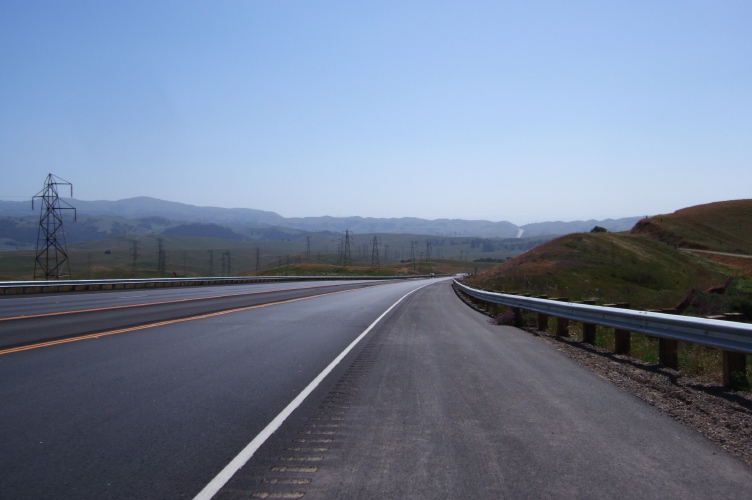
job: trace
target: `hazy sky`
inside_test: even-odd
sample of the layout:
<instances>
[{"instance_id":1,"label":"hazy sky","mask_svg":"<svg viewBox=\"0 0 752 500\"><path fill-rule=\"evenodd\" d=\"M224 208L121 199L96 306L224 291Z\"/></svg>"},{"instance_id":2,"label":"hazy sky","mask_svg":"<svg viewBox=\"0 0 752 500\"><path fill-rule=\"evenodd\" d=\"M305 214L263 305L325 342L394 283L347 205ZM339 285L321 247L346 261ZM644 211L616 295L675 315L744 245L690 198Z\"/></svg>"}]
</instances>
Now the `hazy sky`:
<instances>
[{"instance_id":1,"label":"hazy sky","mask_svg":"<svg viewBox=\"0 0 752 500\"><path fill-rule=\"evenodd\" d=\"M0 9L0 199L25 200L37 193L50 172L73 183L75 197L87 200L148 196L205 206L258 208L289 216L348 216L489 219L516 223L652 215L702 203L752 197L752 0L408 1L55 1L5 0Z\"/></svg>"}]
</instances>

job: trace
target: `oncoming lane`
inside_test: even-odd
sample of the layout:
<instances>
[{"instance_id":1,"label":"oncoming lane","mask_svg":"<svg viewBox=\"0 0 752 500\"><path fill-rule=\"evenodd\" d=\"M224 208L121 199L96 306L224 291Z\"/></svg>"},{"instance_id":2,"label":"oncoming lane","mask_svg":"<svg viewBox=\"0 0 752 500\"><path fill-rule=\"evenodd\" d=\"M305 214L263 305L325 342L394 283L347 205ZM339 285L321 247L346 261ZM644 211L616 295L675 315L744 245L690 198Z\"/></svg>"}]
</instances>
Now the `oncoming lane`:
<instances>
[{"instance_id":1,"label":"oncoming lane","mask_svg":"<svg viewBox=\"0 0 752 500\"><path fill-rule=\"evenodd\" d=\"M10 295L0 296L0 319L5 318L29 316L43 314L88 310L158 303L163 302L231 296L285 290L317 289L375 282L366 280L338 281L323 281L257 283L251 284L146 289L59 293L40 295Z\"/></svg>"},{"instance_id":2,"label":"oncoming lane","mask_svg":"<svg viewBox=\"0 0 752 500\"><path fill-rule=\"evenodd\" d=\"M58 340L116 330L132 328L149 324L170 321L225 311L325 294L336 293L352 289L381 285L385 282L369 281L358 281L333 284L329 283L316 286L303 286L293 287L288 283L278 287L270 286L225 294L211 294L207 289L189 290L182 294L171 293L164 295L157 292L146 298L136 297L130 300L136 302L118 305L94 304L90 301L108 301L109 292L103 292L79 296L79 303L69 302L66 310L52 312L43 304L37 304L35 309L27 311L27 315L17 315L0 319L0 347L17 347L45 341Z\"/></svg>"}]
</instances>

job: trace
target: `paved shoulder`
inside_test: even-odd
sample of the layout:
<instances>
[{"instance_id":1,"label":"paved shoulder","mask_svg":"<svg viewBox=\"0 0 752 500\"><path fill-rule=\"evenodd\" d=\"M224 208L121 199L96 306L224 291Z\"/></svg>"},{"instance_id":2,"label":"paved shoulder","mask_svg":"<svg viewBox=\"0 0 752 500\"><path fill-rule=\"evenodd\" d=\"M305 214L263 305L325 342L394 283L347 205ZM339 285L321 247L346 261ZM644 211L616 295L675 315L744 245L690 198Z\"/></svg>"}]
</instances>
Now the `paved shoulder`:
<instances>
[{"instance_id":1,"label":"paved shoulder","mask_svg":"<svg viewBox=\"0 0 752 500\"><path fill-rule=\"evenodd\" d=\"M220 494L219 498L302 496L309 498L443 498L496 497L743 498L752 495L752 470L710 442L566 358L550 346L515 328L491 326L485 317L469 309L456 298L449 284L439 284L417 291L383 323L345 372L322 394L276 436Z\"/></svg>"}]
</instances>

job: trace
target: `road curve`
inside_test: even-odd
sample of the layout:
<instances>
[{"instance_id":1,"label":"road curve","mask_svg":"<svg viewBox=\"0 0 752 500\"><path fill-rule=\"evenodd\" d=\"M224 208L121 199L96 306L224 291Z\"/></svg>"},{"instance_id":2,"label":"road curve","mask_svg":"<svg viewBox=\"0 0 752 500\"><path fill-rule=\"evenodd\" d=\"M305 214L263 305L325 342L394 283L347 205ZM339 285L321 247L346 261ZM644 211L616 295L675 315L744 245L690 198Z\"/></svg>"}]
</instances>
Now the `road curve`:
<instances>
[{"instance_id":1,"label":"road curve","mask_svg":"<svg viewBox=\"0 0 752 500\"><path fill-rule=\"evenodd\" d=\"M311 402L275 434L215 497L224 500L254 497L356 498L699 498L750 498L752 494L752 469L696 433L599 377L524 331L489 324L486 317L465 306L454 294L448 282L418 290L383 321L340 377L311 397Z\"/></svg>"},{"instance_id":2,"label":"road curve","mask_svg":"<svg viewBox=\"0 0 752 500\"><path fill-rule=\"evenodd\" d=\"M378 323L217 493L215 498L484 498L491 497L748 498L752 492L752 470L713 444L586 370L527 333L508 327L493 326L458 300L447 281L427 280L378 286L180 322L83 341L0 355L0 439L2 443L0 498L193 498L287 407L333 359L401 297L414 289Z\"/></svg>"}]
</instances>

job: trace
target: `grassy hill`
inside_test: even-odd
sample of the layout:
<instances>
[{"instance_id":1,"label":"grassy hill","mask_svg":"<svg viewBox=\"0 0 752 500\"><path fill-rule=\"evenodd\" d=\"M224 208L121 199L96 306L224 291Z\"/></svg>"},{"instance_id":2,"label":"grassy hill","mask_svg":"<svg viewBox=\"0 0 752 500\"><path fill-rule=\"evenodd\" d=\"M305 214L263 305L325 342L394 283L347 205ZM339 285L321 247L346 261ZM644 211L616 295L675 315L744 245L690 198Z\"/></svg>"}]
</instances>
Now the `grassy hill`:
<instances>
[{"instance_id":1,"label":"grassy hill","mask_svg":"<svg viewBox=\"0 0 752 500\"><path fill-rule=\"evenodd\" d=\"M630 233L685 248L752 255L752 199L720 202L686 208L670 214L643 219L636 224Z\"/></svg>"},{"instance_id":2,"label":"grassy hill","mask_svg":"<svg viewBox=\"0 0 752 500\"><path fill-rule=\"evenodd\" d=\"M677 250L672 246L637 236L621 233L581 233L561 237L536 248L470 280L472 284L491 290L525 292L552 297L567 297L573 300L595 298L599 303L620 302L626 301L638 308L667 308L675 306L691 288L706 288L723 283L727 273L724 269L710 264L703 258Z\"/></svg>"},{"instance_id":3,"label":"grassy hill","mask_svg":"<svg viewBox=\"0 0 752 500\"><path fill-rule=\"evenodd\" d=\"M483 274L471 278L470 283L489 290L523 292L554 297L567 297L571 300L595 298L598 303L629 302L633 308L650 309L673 308L693 289L702 290L721 285L729 275L742 276L732 282L731 293L747 294L752 291L752 280L748 277L752 267L752 259L719 259L712 254L686 252L690 248L722 252L752 254L752 199L690 207L672 214L643 219L628 233L584 233L567 235L539 246Z\"/></svg>"}]
</instances>

